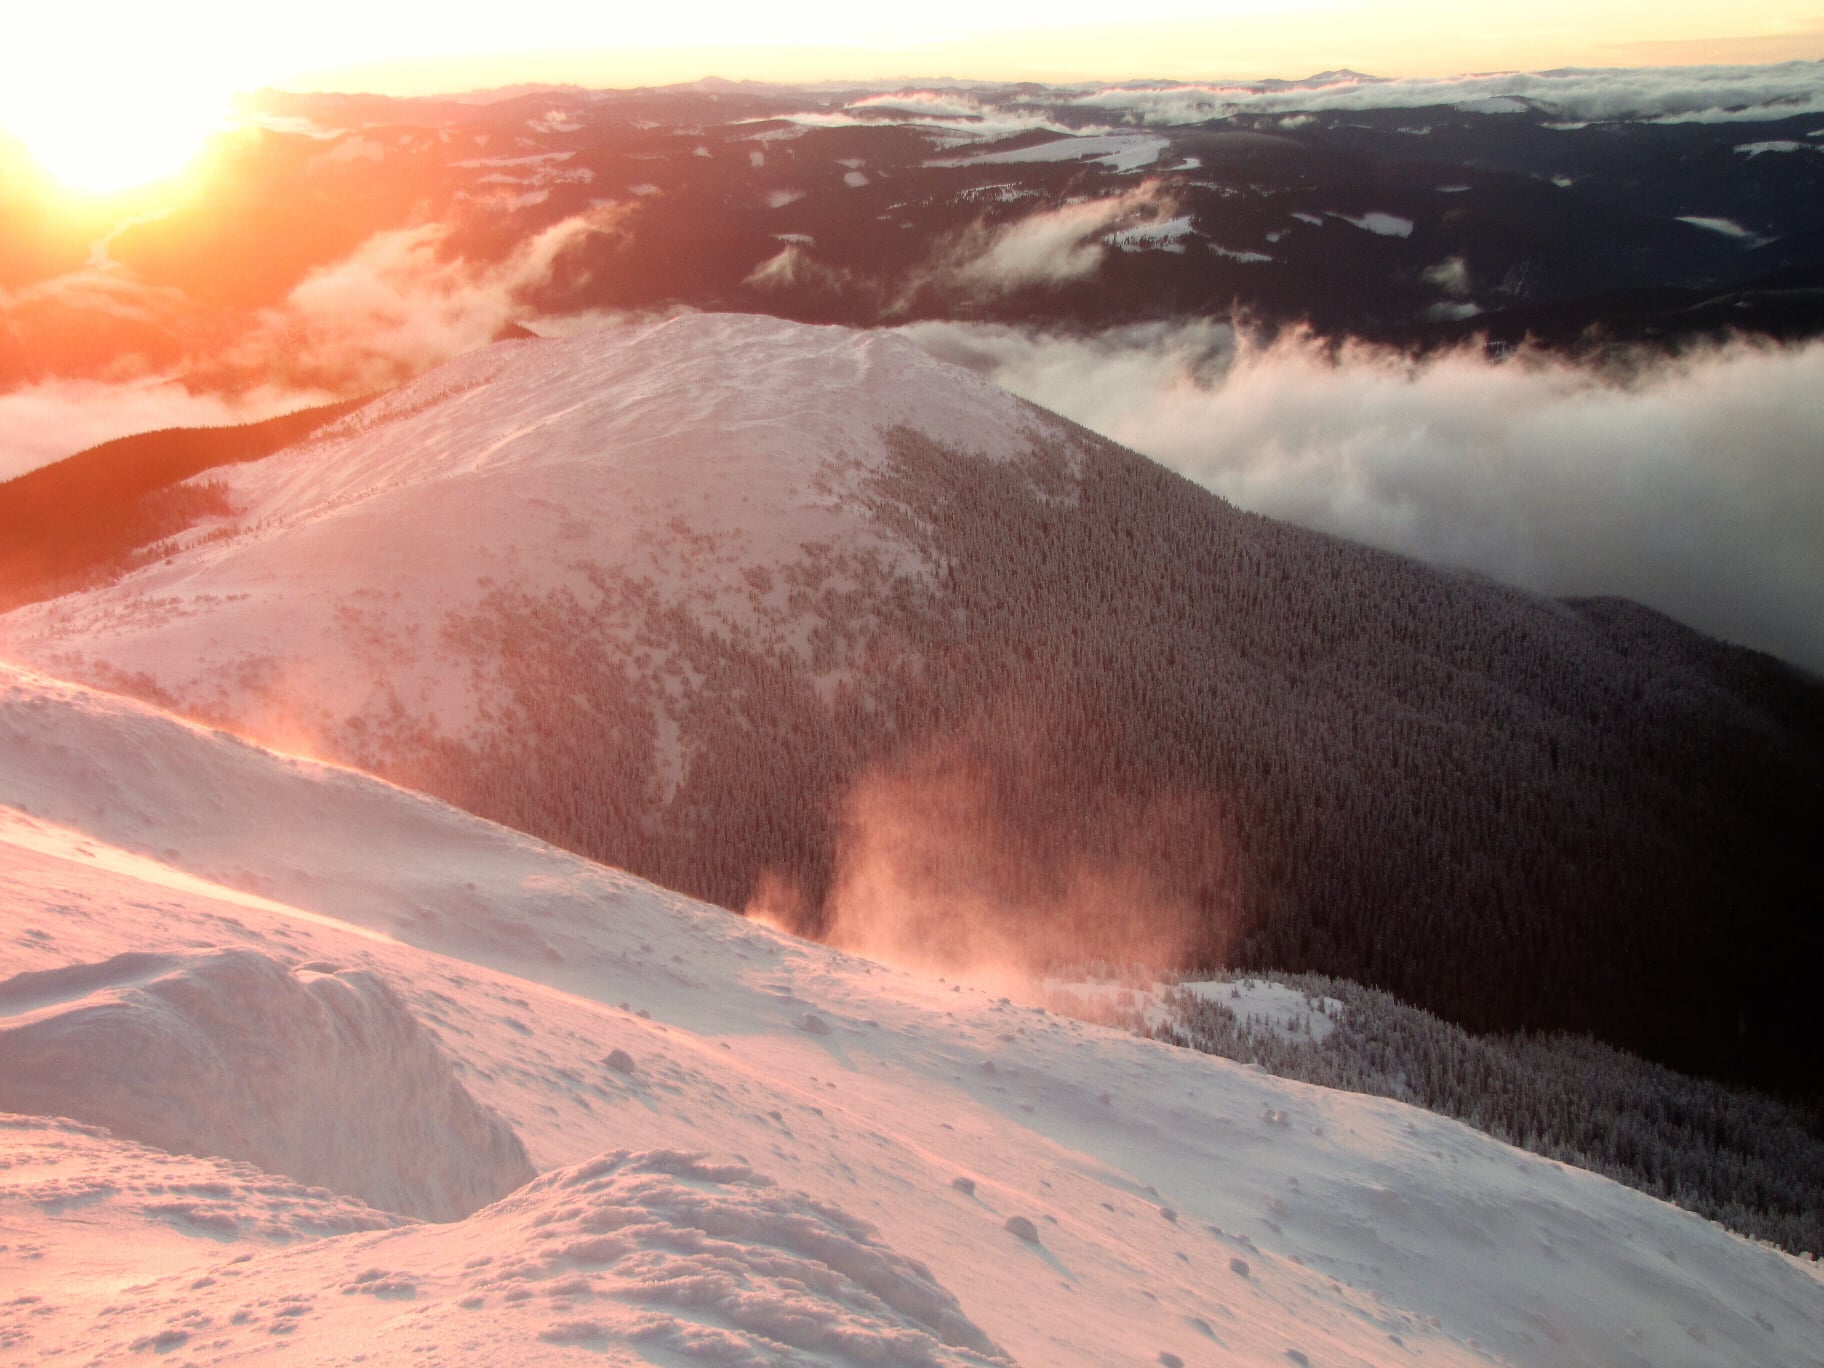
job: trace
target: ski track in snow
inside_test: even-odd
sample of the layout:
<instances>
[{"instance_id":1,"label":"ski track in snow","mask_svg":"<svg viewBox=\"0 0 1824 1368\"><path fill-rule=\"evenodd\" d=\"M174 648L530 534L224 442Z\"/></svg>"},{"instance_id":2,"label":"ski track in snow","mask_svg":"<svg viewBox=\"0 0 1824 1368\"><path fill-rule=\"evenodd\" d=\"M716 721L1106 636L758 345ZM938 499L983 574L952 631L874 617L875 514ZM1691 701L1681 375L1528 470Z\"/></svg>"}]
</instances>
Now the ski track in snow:
<instances>
[{"instance_id":1,"label":"ski track in snow","mask_svg":"<svg viewBox=\"0 0 1824 1368\"><path fill-rule=\"evenodd\" d=\"M309 975L373 976L407 1005L469 1094L510 1123L542 1176L462 1221L431 1226L213 1156L172 1156L68 1122L0 1119L0 1355L11 1361L245 1361L278 1353L291 1361L945 1365L1009 1360L1039 1368L1121 1364L1817 1365L1824 1340L1824 1293L1813 1268L1652 1199L1395 1103L1304 1086L799 942L351 772L282 757L139 705L0 667L0 902L8 928L0 977L102 963L130 950L149 975L230 949ZM6 1022L43 1001L20 989L0 1003ZM295 1087L334 1098L305 1062Z\"/></svg>"}]
</instances>

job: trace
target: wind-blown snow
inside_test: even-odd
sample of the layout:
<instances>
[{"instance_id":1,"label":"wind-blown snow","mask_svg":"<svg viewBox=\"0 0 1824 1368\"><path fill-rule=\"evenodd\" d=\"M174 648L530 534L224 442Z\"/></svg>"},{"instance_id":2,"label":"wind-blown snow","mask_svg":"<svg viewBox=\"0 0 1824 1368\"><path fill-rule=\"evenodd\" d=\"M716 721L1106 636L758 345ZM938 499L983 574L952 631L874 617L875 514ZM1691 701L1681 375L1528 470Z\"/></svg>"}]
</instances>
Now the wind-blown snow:
<instances>
[{"instance_id":1,"label":"wind-blown snow","mask_svg":"<svg viewBox=\"0 0 1824 1368\"><path fill-rule=\"evenodd\" d=\"M1815 1365L1824 1335L1824 1289L1805 1265L1654 1200L1398 1104L1303 1086L798 942L350 772L279 757L148 708L10 668L0 669L0 974L51 972L131 953L191 968L234 950L293 966L291 975L386 983L448 1056L465 1088L515 1127L542 1177L463 1222L385 1231L388 1215L209 1157L170 1159L133 1143L47 1120L0 1120L1 1348L14 1361L88 1361L164 1353L237 1360L284 1350L293 1361L544 1362L922 1364L1010 1361L1049 1368L1127 1363L1645 1365ZM243 996L218 995L223 1015L253 1025ZM321 1125L355 1102L327 1098Z\"/></svg>"}]
</instances>

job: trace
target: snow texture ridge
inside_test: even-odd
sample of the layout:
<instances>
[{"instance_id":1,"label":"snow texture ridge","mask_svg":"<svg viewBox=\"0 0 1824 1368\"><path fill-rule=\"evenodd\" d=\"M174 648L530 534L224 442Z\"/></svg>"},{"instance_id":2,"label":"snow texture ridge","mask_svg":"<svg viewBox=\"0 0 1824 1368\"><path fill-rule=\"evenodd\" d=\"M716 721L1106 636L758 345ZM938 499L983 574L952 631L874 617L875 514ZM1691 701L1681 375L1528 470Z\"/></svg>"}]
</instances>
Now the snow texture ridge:
<instances>
[{"instance_id":1,"label":"snow texture ridge","mask_svg":"<svg viewBox=\"0 0 1824 1368\"><path fill-rule=\"evenodd\" d=\"M255 949L225 949L201 954L126 952L99 962L19 974L0 982L0 1110L73 1118L175 1153L224 1156L357 1198L375 1207L438 1222L459 1219L533 1177L532 1165L512 1128L470 1097L433 1041L384 981L371 972L312 964L293 970Z\"/></svg>"}]
</instances>

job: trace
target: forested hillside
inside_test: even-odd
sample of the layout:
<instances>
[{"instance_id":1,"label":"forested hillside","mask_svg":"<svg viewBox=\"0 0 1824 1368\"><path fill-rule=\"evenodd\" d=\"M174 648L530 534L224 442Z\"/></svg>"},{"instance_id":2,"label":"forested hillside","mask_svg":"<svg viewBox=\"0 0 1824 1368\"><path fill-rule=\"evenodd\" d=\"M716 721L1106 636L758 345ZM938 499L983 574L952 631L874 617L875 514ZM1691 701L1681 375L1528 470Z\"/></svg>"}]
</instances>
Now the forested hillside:
<instances>
[{"instance_id":1,"label":"forested hillside","mask_svg":"<svg viewBox=\"0 0 1824 1368\"><path fill-rule=\"evenodd\" d=\"M1079 433L1003 466L897 430L889 469L867 486L868 513L938 569L931 590L870 556L811 546L800 564L749 570L755 606L786 600L769 638L721 635L627 581L600 572L593 596L496 593L447 627L507 699L481 744L442 741L362 756L378 769L491 816L734 908L760 897L814 935L828 930L848 850L887 820L897 845L888 878L911 940L950 944L958 897L1038 958L1079 951L1118 958L1167 946L1194 964L1290 965L1378 984L1477 1030L1548 1027L1588 1032L1698 1071L1765 1081L1816 1081L1803 982L1824 938L1806 894L1820 875L1818 777L1824 770L1819 683L1770 658L1721 646L1626 602L1551 603L1242 514L1133 455ZM687 764L672 787L661 773L660 731L674 718ZM646 674L628 645L649 640L672 650L666 670Z\"/></svg>"},{"instance_id":2,"label":"forested hillside","mask_svg":"<svg viewBox=\"0 0 1824 1368\"><path fill-rule=\"evenodd\" d=\"M193 478L213 468L263 458L361 406L364 398L300 410L264 421L224 427L166 429L115 439L0 483L0 610L80 588L116 576L155 554L160 541L228 508L222 485Z\"/></svg>"}]
</instances>

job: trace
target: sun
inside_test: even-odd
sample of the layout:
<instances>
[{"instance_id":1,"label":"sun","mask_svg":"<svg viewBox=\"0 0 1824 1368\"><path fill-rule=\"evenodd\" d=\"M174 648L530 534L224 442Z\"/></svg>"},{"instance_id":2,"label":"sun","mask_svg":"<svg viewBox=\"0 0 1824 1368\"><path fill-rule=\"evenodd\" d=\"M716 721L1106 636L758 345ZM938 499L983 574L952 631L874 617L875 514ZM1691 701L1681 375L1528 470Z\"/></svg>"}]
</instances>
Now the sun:
<instances>
[{"instance_id":1,"label":"sun","mask_svg":"<svg viewBox=\"0 0 1824 1368\"><path fill-rule=\"evenodd\" d=\"M197 158L212 135L224 127L226 100L203 91L181 96L168 91L144 100L94 99L78 91L26 104L0 97L0 126L20 141L37 165L68 190L97 195L113 194L175 177Z\"/></svg>"},{"instance_id":2,"label":"sun","mask_svg":"<svg viewBox=\"0 0 1824 1368\"><path fill-rule=\"evenodd\" d=\"M179 41L188 30L175 16L160 17L161 6L103 1L94 6L36 6L9 17L0 28L0 129L21 143L43 171L73 193L110 194L165 180L183 171L222 125L239 82L227 52L204 41Z\"/></svg>"},{"instance_id":3,"label":"sun","mask_svg":"<svg viewBox=\"0 0 1824 1368\"><path fill-rule=\"evenodd\" d=\"M162 120L155 125L103 126L69 126L14 130L38 165L67 189L94 194L112 194L168 179L182 172L199 153L212 127L166 126Z\"/></svg>"}]
</instances>

